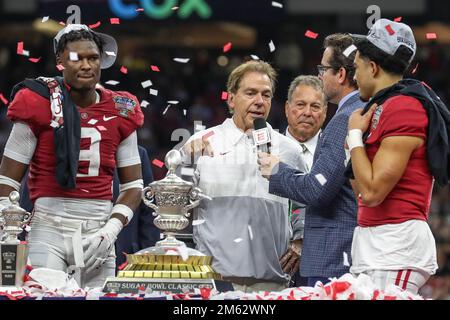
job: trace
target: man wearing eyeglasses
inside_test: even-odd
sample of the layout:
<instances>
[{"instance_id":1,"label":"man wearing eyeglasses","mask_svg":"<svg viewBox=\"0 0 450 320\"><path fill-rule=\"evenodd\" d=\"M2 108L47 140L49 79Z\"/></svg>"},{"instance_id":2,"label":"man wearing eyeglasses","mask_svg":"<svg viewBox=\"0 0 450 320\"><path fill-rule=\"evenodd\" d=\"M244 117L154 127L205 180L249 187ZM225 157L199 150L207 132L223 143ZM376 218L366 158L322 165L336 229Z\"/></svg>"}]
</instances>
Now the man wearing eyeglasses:
<instances>
[{"instance_id":1,"label":"man wearing eyeglasses","mask_svg":"<svg viewBox=\"0 0 450 320\"><path fill-rule=\"evenodd\" d=\"M269 192L281 196L286 197L306 205L304 236L300 269L301 277L308 277L308 286L314 286L317 281L327 283L329 278L341 276L349 271L351 246L353 233L356 223L357 204L348 179L344 175L347 161L344 146L348 121L350 115L354 110L363 106L354 79L353 60L355 53L351 36L342 34L334 34L327 37L324 42L324 51L321 63L318 67L319 77L323 82L326 101L339 105L337 111L324 130L317 145L311 170L308 174L302 174L295 169L282 162L275 156L259 152L260 169L265 177L269 179Z\"/></svg>"}]
</instances>

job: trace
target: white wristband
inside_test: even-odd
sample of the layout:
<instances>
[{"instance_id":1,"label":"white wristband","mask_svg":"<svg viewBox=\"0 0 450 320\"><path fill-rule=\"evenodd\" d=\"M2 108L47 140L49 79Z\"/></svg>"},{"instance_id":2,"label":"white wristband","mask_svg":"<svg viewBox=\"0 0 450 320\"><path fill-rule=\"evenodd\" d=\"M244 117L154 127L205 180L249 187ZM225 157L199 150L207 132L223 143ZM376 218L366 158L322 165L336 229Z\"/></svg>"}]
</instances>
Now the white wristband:
<instances>
[{"instance_id":1,"label":"white wristband","mask_svg":"<svg viewBox=\"0 0 450 320\"><path fill-rule=\"evenodd\" d=\"M133 210L126 205L122 204L115 204L113 207L111 212L112 214L117 213L122 215L127 218L127 224L130 222L133 217L134 213Z\"/></svg>"},{"instance_id":2,"label":"white wristband","mask_svg":"<svg viewBox=\"0 0 450 320\"><path fill-rule=\"evenodd\" d=\"M351 152L353 148L360 147L364 147L364 144L362 140L362 130L358 129L353 129L348 132L347 140L347 144L349 148L349 152Z\"/></svg>"},{"instance_id":3,"label":"white wristband","mask_svg":"<svg viewBox=\"0 0 450 320\"><path fill-rule=\"evenodd\" d=\"M20 190L21 183L15 180L3 175L0 175L0 184L6 185L11 187L18 191Z\"/></svg>"}]
</instances>

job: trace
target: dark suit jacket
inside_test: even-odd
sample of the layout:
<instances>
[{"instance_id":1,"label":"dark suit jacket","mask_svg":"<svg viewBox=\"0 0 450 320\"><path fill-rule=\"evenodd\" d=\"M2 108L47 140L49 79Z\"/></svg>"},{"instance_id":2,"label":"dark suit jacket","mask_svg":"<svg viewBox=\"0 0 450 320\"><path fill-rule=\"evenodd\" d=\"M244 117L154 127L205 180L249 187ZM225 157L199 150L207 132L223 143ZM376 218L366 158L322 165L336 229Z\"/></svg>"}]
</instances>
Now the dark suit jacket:
<instances>
[{"instance_id":1,"label":"dark suit jacket","mask_svg":"<svg viewBox=\"0 0 450 320\"><path fill-rule=\"evenodd\" d=\"M134 253L142 249L153 246L160 237L160 231L153 223L154 216L152 215L153 209L148 208L142 201L136 210L133 218L127 226L121 231L115 244L116 254L116 266L118 266L126 261L126 256L122 253ZM141 159L142 175L145 186L152 182L153 178L149 158L147 152L143 147L139 146L139 154ZM27 180L28 174L26 174L22 182L20 202L20 206L29 212L33 211L33 203L30 201ZM119 179L115 170L113 184L113 194L114 202L117 198L119 193ZM24 240L25 234L20 235L21 240Z\"/></svg>"},{"instance_id":2,"label":"dark suit jacket","mask_svg":"<svg viewBox=\"0 0 450 320\"><path fill-rule=\"evenodd\" d=\"M286 197L307 205L305 221L304 237L300 272L303 277L338 277L349 271L349 267L344 258L345 255L351 265L351 246L354 228L356 227L357 203L348 179L344 176L345 168L345 156L344 145L347 133L349 115L356 109L365 106L359 98L359 93L352 96L340 107L323 132L316 147L313 165L309 174L299 176L298 171L281 162L278 172L270 178L269 192L281 196Z\"/></svg>"}]
</instances>

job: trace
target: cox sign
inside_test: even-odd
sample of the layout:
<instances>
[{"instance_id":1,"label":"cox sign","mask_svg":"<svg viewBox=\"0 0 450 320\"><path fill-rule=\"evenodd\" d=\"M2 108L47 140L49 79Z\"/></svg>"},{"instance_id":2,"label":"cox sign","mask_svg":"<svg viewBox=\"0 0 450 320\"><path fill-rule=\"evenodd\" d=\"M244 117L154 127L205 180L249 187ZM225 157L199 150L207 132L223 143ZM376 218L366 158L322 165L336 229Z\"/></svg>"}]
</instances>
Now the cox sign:
<instances>
[{"instance_id":1,"label":"cox sign","mask_svg":"<svg viewBox=\"0 0 450 320\"><path fill-rule=\"evenodd\" d=\"M132 19L139 15L139 12L135 10L142 6L146 15L155 19L164 19L170 16L176 12L180 18L185 19L192 15L195 11L201 18L206 19L211 16L212 11L209 5L205 1L207 0L165 0L159 4L155 4L155 0L139 0L140 7L139 5L131 3L126 3L122 0L109 0L109 6L111 11L118 17L124 19ZM173 7L178 5L180 1L179 8L177 11L172 10Z\"/></svg>"}]
</instances>

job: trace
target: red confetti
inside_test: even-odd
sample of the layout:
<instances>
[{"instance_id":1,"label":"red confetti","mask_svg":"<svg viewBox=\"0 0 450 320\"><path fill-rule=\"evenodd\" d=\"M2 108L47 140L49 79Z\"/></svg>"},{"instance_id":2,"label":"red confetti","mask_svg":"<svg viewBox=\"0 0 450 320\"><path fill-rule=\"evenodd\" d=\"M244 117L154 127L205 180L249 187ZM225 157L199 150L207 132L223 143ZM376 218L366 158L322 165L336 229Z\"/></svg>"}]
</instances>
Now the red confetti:
<instances>
[{"instance_id":1,"label":"red confetti","mask_svg":"<svg viewBox=\"0 0 450 320\"><path fill-rule=\"evenodd\" d=\"M128 263L126 260L125 262L121 264L118 266L118 270L123 270L128 264Z\"/></svg>"},{"instance_id":2,"label":"red confetti","mask_svg":"<svg viewBox=\"0 0 450 320\"><path fill-rule=\"evenodd\" d=\"M92 24L88 26L90 29L94 29L100 26L102 24L100 23L102 22L98 21L94 24Z\"/></svg>"},{"instance_id":3,"label":"red confetti","mask_svg":"<svg viewBox=\"0 0 450 320\"><path fill-rule=\"evenodd\" d=\"M394 35L395 33L395 32L392 28L390 24L388 25L386 25L385 28L387 30L390 35Z\"/></svg>"},{"instance_id":4,"label":"red confetti","mask_svg":"<svg viewBox=\"0 0 450 320\"><path fill-rule=\"evenodd\" d=\"M57 67L56 68L60 71L64 70L65 68L63 65L59 64L55 66Z\"/></svg>"},{"instance_id":5,"label":"red confetti","mask_svg":"<svg viewBox=\"0 0 450 320\"><path fill-rule=\"evenodd\" d=\"M233 43L230 42L226 43L223 47L223 52L225 53L231 50L232 44Z\"/></svg>"},{"instance_id":6,"label":"red confetti","mask_svg":"<svg viewBox=\"0 0 450 320\"><path fill-rule=\"evenodd\" d=\"M309 30L307 30L305 34L305 38L306 37L310 38L315 39L317 38L319 34Z\"/></svg>"},{"instance_id":7,"label":"red confetti","mask_svg":"<svg viewBox=\"0 0 450 320\"><path fill-rule=\"evenodd\" d=\"M225 101L228 99L228 92L222 91L221 95L221 99Z\"/></svg>"},{"instance_id":8,"label":"red confetti","mask_svg":"<svg viewBox=\"0 0 450 320\"><path fill-rule=\"evenodd\" d=\"M435 33L426 33L426 39L437 39L437 34Z\"/></svg>"},{"instance_id":9,"label":"red confetti","mask_svg":"<svg viewBox=\"0 0 450 320\"><path fill-rule=\"evenodd\" d=\"M127 74L128 73L128 69L124 66L121 66L120 71L121 72L124 74Z\"/></svg>"},{"instance_id":10,"label":"red confetti","mask_svg":"<svg viewBox=\"0 0 450 320\"><path fill-rule=\"evenodd\" d=\"M375 290L371 299L372 300L377 300L378 296L379 296L380 292L379 290Z\"/></svg>"},{"instance_id":11,"label":"red confetti","mask_svg":"<svg viewBox=\"0 0 450 320\"><path fill-rule=\"evenodd\" d=\"M394 22L401 22L402 18L403 17L396 17L398 18L394 18Z\"/></svg>"},{"instance_id":12,"label":"red confetti","mask_svg":"<svg viewBox=\"0 0 450 320\"><path fill-rule=\"evenodd\" d=\"M40 61L41 57L37 58L29 58L28 60L33 63L36 63Z\"/></svg>"},{"instance_id":13,"label":"red confetti","mask_svg":"<svg viewBox=\"0 0 450 320\"><path fill-rule=\"evenodd\" d=\"M162 168L164 165L165 164L161 161L157 159L154 159L152 162L152 164L160 168Z\"/></svg>"},{"instance_id":14,"label":"red confetti","mask_svg":"<svg viewBox=\"0 0 450 320\"><path fill-rule=\"evenodd\" d=\"M120 19L118 18L110 18L110 23L113 24L120 24Z\"/></svg>"},{"instance_id":15,"label":"red confetti","mask_svg":"<svg viewBox=\"0 0 450 320\"><path fill-rule=\"evenodd\" d=\"M23 42L18 42L17 45L17 54L22 55L23 53Z\"/></svg>"},{"instance_id":16,"label":"red confetti","mask_svg":"<svg viewBox=\"0 0 450 320\"><path fill-rule=\"evenodd\" d=\"M157 66L153 65L150 66L152 67L150 67L152 71L159 72L160 72L160 70Z\"/></svg>"},{"instance_id":17,"label":"red confetti","mask_svg":"<svg viewBox=\"0 0 450 320\"><path fill-rule=\"evenodd\" d=\"M394 296L391 296L387 295L385 297L384 295L384 300L395 300L398 299Z\"/></svg>"},{"instance_id":18,"label":"red confetti","mask_svg":"<svg viewBox=\"0 0 450 320\"><path fill-rule=\"evenodd\" d=\"M208 300L210 296L211 292L211 288L202 287L201 289L200 287L200 294L203 300Z\"/></svg>"},{"instance_id":19,"label":"red confetti","mask_svg":"<svg viewBox=\"0 0 450 320\"><path fill-rule=\"evenodd\" d=\"M142 12L145 10L142 8L138 8L134 11L138 12Z\"/></svg>"},{"instance_id":20,"label":"red confetti","mask_svg":"<svg viewBox=\"0 0 450 320\"><path fill-rule=\"evenodd\" d=\"M0 99L3 103L4 104L6 105L10 102L2 95L4 94L0 93Z\"/></svg>"},{"instance_id":21,"label":"red confetti","mask_svg":"<svg viewBox=\"0 0 450 320\"><path fill-rule=\"evenodd\" d=\"M209 132L205 134L202 136L202 140L206 140L207 139L211 136L214 135L214 131L209 131Z\"/></svg>"},{"instance_id":22,"label":"red confetti","mask_svg":"<svg viewBox=\"0 0 450 320\"><path fill-rule=\"evenodd\" d=\"M59 24L63 26L67 25L64 23L66 22L61 21L59 21Z\"/></svg>"}]
</instances>

